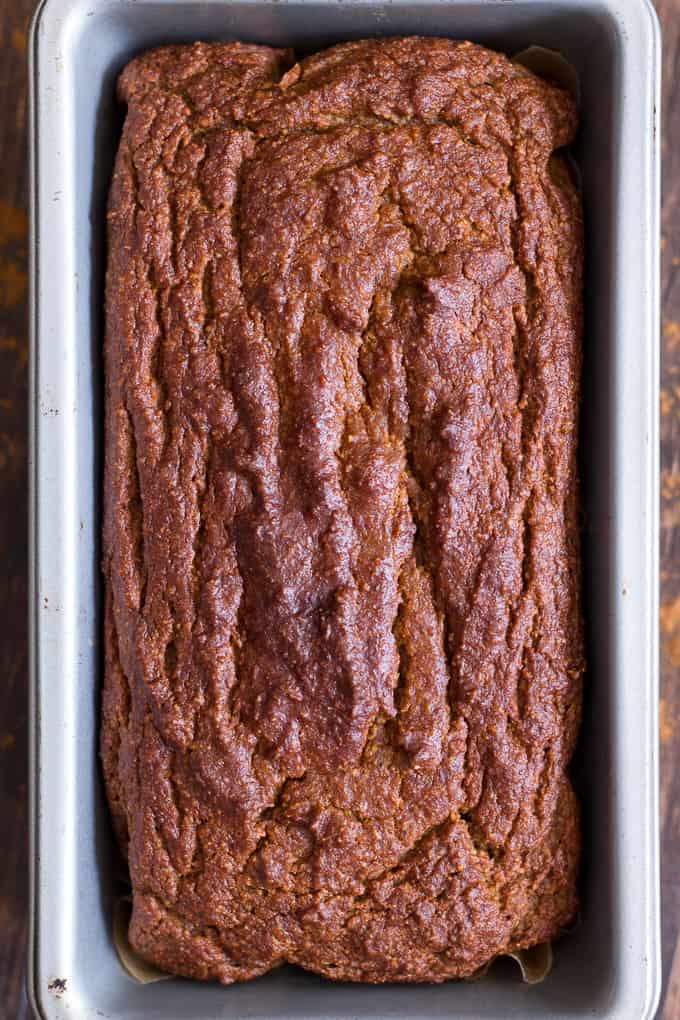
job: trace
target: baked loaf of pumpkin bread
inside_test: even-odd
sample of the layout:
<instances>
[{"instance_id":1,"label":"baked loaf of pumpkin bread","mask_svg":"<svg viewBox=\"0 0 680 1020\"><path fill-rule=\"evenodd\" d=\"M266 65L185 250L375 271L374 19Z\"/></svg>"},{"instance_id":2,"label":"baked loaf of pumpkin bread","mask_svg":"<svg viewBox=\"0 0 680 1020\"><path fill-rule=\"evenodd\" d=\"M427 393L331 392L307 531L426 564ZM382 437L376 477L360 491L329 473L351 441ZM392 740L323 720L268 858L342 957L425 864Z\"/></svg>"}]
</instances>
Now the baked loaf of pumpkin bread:
<instances>
[{"instance_id":1,"label":"baked loaf of pumpkin bread","mask_svg":"<svg viewBox=\"0 0 680 1020\"><path fill-rule=\"evenodd\" d=\"M290 52L236 43L167 47L133 59L118 81L127 112L110 195L106 341L106 454L104 503L105 671L101 752L112 817L129 866L133 897L129 941L143 958L172 973L225 982L252 978L287 960L331 978L359 981L433 981L470 976L495 956L554 938L575 917L579 838L577 805L566 773L578 729L582 664L575 448L580 362L582 229L579 199L563 154L577 124L571 96L494 51L444 39L395 38L346 43L299 61Z\"/></svg>"}]
</instances>

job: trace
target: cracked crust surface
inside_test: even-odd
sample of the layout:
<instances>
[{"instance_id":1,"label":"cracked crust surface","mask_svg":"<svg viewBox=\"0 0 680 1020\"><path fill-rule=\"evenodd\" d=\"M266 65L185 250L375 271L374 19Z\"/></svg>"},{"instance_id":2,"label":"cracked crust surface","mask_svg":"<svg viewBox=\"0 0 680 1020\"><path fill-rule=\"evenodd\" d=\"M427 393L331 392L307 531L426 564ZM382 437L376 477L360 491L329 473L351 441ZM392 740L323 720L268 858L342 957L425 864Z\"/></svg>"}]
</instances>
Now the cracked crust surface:
<instances>
[{"instance_id":1,"label":"cracked crust surface","mask_svg":"<svg viewBox=\"0 0 680 1020\"><path fill-rule=\"evenodd\" d=\"M552 938L573 919L579 839L577 806L566 773L578 726L582 666L575 466L581 312L581 212L567 164L556 150L570 142L577 122L571 98L500 55L466 42L409 38L347 43L295 63L292 53L236 43L169 47L142 55L124 69L118 89L128 108L110 196L107 288L105 521L106 661L101 750L113 822L128 860L134 900L129 939L140 955L169 972L226 982L253 977L286 960L339 980L434 981L470 975L497 954Z\"/></svg>"}]
</instances>

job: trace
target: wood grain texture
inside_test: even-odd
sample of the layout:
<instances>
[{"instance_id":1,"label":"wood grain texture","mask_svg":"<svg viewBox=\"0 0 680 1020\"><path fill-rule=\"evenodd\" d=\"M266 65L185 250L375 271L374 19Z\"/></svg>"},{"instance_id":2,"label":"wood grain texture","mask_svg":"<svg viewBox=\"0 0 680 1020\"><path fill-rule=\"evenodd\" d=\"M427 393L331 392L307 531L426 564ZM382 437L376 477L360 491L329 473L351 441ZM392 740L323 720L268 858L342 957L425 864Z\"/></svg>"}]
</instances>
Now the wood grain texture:
<instances>
[{"instance_id":1,"label":"wood grain texture","mask_svg":"<svg viewBox=\"0 0 680 1020\"><path fill-rule=\"evenodd\" d=\"M32 1016L25 994L27 864L26 758L27 754L27 480L26 457L27 387L27 243L26 92L26 30L33 0L0 3L0 224L0 536L3 552L3 568L0 572L0 705L0 1016L12 1020Z\"/></svg>"},{"instance_id":2,"label":"wood grain texture","mask_svg":"<svg viewBox=\"0 0 680 1020\"><path fill-rule=\"evenodd\" d=\"M0 532L4 553L4 568L0 574L0 676L0 973L0 1018L26 1020L30 1015L25 993L26 890L27 674L26 582L27 550L26 521L27 321L25 304L27 281L26 203L27 199L25 31L34 0L0 1L0 324ZM661 796L663 941L664 989L657 1020L680 1020L680 403L680 0L657 0L664 36L662 265L661 534Z\"/></svg>"},{"instance_id":3,"label":"wood grain texture","mask_svg":"<svg viewBox=\"0 0 680 1020\"><path fill-rule=\"evenodd\" d=\"M664 50L662 116L663 181L662 204L662 353L661 428L661 589L660 596L661 680L660 729L661 751L661 797L660 814L662 853L663 992L658 1020L680 1020L680 683L680 471L680 0L658 0L657 8L662 24Z\"/></svg>"}]
</instances>

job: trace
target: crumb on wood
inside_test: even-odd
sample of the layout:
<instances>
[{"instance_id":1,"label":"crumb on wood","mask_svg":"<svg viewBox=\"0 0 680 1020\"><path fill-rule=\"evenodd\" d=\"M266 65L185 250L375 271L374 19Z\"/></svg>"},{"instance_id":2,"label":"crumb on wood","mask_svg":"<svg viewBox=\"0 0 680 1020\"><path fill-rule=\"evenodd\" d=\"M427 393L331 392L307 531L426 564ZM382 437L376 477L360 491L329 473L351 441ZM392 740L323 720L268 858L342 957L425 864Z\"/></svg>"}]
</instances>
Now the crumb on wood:
<instances>
[{"instance_id":1,"label":"crumb on wood","mask_svg":"<svg viewBox=\"0 0 680 1020\"><path fill-rule=\"evenodd\" d=\"M662 698L659 704L659 737L662 745L666 743L673 737L675 730L675 720L666 700Z\"/></svg>"},{"instance_id":2,"label":"crumb on wood","mask_svg":"<svg viewBox=\"0 0 680 1020\"><path fill-rule=\"evenodd\" d=\"M670 413L672 406L672 399L667 389L661 387L660 396L660 405L661 415L664 417Z\"/></svg>"},{"instance_id":3,"label":"crumb on wood","mask_svg":"<svg viewBox=\"0 0 680 1020\"><path fill-rule=\"evenodd\" d=\"M23 207L10 205L0 199L0 245L7 245L14 241L25 242L27 238L28 224L26 211Z\"/></svg>"},{"instance_id":4,"label":"crumb on wood","mask_svg":"<svg viewBox=\"0 0 680 1020\"><path fill-rule=\"evenodd\" d=\"M6 307L19 304L23 301L28 288L28 279L21 263L4 258L0 258L0 304Z\"/></svg>"},{"instance_id":5,"label":"crumb on wood","mask_svg":"<svg viewBox=\"0 0 680 1020\"><path fill-rule=\"evenodd\" d=\"M20 27L15 27L12 29L10 41L12 47L16 53L23 57L26 53L27 39L27 34L25 29Z\"/></svg>"},{"instance_id":6,"label":"crumb on wood","mask_svg":"<svg viewBox=\"0 0 680 1020\"><path fill-rule=\"evenodd\" d=\"M671 319L666 319L663 323L663 335L667 351L672 351L680 341L680 324L678 321Z\"/></svg>"},{"instance_id":7,"label":"crumb on wood","mask_svg":"<svg viewBox=\"0 0 680 1020\"><path fill-rule=\"evenodd\" d=\"M680 594L675 599L668 601L661 606L659 616L661 635L662 655L675 667L680 666Z\"/></svg>"}]
</instances>

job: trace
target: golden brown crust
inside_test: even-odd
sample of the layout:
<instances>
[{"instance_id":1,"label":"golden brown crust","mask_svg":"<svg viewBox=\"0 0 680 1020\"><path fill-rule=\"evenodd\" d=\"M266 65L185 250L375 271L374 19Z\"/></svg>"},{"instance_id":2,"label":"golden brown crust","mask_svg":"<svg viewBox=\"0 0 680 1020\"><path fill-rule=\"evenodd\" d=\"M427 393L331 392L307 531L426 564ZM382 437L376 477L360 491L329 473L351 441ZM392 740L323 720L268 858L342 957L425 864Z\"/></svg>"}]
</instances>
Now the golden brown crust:
<instances>
[{"instance_id":1,"label":"golden brown crust","mask_svg":"<svg viewBox=\"0 0 680 1020\"><path fill-rule=\"evenodd\" d=\"M111 806L134 886L131 942L144 957L169 971L227 982L255 976L285 959L334 978L369 981L434 981L470 975L494 955L554 937L575 915L578 812L566 773L579 721L581 660L575 458L581 312L581 212L565 162L550 153L570 141L577 123L571 98L497 54L465 42L408 38L347 43L294 64L291 53L231 43L165 48L133 60L119 80L128 111L110 196L107 292L105 525L106 660L101 751Z\"/></svg>"}]
</instances>

